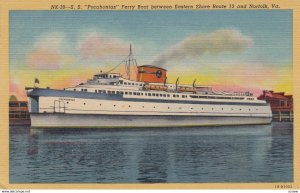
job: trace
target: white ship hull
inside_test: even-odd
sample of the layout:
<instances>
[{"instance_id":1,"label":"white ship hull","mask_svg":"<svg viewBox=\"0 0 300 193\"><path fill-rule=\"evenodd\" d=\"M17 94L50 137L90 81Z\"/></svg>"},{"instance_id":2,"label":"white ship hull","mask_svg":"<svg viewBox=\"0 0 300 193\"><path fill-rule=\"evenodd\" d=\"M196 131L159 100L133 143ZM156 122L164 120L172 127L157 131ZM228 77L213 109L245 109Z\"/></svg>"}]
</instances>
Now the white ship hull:
<instances>
[{"instance_id":1,"label":"white ship hull","mask_svg":"<svg viewBox=\"0 0 300 193\"><path fill-rule=\"evenodd\" d=\"M39 113L35 114L31 114L31 122L33 128L120 128L163 127L180 127L203 126L235 125L267 124L271 123L271 118L267 117L235 117L229 116L225 117L217 116L166 116L132 115L103 115L81 114L48 113Z\"/></svg>"},{"instance_id":2,"label":"white ship hull","mask_svg":"<svg viewBox=\"0 0 300 193\"><path fill-rule=\"evenodd\" d=\"M269 124L272 116L269 104L258 101L243 100L205 99L187 99L167 97L155 97L142 95L133 97L128 97L125 95L112 95L88 92L68 91L63 90L41 89L36 88L29 92L29 102L31 118L31 126L34 128L47 128L52 127L65 128L83 128L87 127L92 128L104 128L119 127L123 128L130 127L172 127L195 126L235 125L256 124Z\"/></svg>"}]
</instances>

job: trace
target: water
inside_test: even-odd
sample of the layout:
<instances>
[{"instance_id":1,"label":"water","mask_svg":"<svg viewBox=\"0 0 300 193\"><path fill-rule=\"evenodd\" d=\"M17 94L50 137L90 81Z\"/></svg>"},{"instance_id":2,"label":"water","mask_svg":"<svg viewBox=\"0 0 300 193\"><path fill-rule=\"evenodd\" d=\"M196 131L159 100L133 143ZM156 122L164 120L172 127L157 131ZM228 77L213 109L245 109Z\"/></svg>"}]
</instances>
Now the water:
<instances>
[{"instance_id":1,"label":"water","mask_svg":"<svg viewBox=\"0 0 300 193\"><path fill-rule=\"evenodd\" d=\"M147 129L143 128L139 129L75 129L33 130L23 127L10 127L10 183L50 183L61 182L70 183L74 182L81 183L162 183L189 182L293 182L293 125L289 123L272 123L272 125L184 128Z\"/></svg>"}]
</instances>

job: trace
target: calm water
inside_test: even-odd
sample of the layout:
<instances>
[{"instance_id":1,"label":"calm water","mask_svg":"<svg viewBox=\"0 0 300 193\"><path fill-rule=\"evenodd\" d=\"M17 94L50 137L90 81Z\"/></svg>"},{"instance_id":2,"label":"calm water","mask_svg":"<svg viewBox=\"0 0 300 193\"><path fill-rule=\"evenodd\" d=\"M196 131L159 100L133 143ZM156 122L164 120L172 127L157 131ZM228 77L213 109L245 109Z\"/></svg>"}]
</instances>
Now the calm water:
<instances>
[{"instance_id":1,"label":"calm water","mask_svg":"<svg viewBox=\"0 0 300 193\"><path fill-rule=\"evenodd\" d=\"M143 183L170 182L293 182L293 125L289 123L273 123L272 125L254 126L240 126L185 128L151 129L127 129L101 130L97 129L49 130L32 130L22 127L16 127L10 128L10 183L34 182L38 183L47 182L86 182L121 183L139 182Z\"/></svg>"}]
</instances>

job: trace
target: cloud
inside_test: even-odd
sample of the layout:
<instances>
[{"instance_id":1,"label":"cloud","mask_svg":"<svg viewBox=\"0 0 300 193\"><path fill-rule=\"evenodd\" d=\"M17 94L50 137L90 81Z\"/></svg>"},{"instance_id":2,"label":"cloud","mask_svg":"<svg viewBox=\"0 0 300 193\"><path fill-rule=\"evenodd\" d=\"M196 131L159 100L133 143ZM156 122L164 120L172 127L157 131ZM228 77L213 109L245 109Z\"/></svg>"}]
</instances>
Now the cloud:
<instances>
[{"instance_id":1,"label":"cloud","mask_svg":"<svg viewBox=\"0 0 300 193\"><path fill-rule=\"evenodd\" d=\"M58 32L54 33L47 34L37 39L35 43L34 44L32 52L30 52L27 56L26 61L28 66L33 69L42 70L53 70L60 69L63 64L63 58L64 60L63 51L65 49L65 45L67 44L65 40L65 35L62 33L56 33Z\"/></svg>"},{"instance_id":2,"label":"cloud","mask_svg":"<svg viewBox=\"0 0 300 193\"><path fill-rule=\"evenodd\" d=\"M26 93L24 88L23 88L18 80L10 78L9 86L10 90L10 95L14 95L16 96L18 100L26 100Z\"/></svg>"},{"instance_id":3,"label":"cloud","mask_svg":"<svg viewBox=\"0 0 300 193\"><path fill-rule=\"evenodd\" d=\"M153 63L155 65L160 65L162 66L169 62L169 61L180 60L187 58L197 58L206 53L214 54L218 54L224 52L232 52L237 53L242 52L253 44L252 40L248 37L242 34L240 31L231 29L223 29L217 30L212 32L208 34L198 34L190 36L186 38L165 52L156 59Z\"/></svg>"},{"instance_id":4,"label":"cloud","mask_svg":"<svg viewBox=\"0 0 300 193\"><path fill-rule=\"evenodd\" d=\"M80 57L83 59L106 59L107 57L116 56L123 56L128 54L129 43L127 43L117 38L110 38L105 36L105 35L95 32L89 34L85 37L80 40L78 45L79 47Z\"/></svg>"}]
</instances>

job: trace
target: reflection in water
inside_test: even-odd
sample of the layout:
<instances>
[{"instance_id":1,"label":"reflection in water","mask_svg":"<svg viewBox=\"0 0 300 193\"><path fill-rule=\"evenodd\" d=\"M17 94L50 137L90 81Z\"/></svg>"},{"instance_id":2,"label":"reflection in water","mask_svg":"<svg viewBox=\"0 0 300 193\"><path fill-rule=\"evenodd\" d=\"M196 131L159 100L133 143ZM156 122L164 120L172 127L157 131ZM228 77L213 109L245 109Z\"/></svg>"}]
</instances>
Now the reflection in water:
<instances>
[{"instance_id":1,"label":"reflection in water","mask_svg":"<svg viewBox=\"0 0 300 193\"><path fill-rule=\"evenodd\" d=\"M273 123L273 125L216 127L184 128L152 129L109 129L105 130L81 129L71 129L63 130L59 129L31 130L29 128L17 127L10 128L10 183L37 182L79 182L126 183L130 182L153 183L179 182L293 182L293 125L289 123Z\"/></svg>"}]
</instances>

